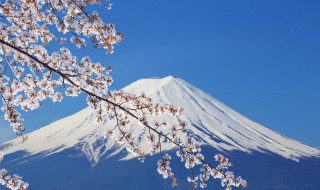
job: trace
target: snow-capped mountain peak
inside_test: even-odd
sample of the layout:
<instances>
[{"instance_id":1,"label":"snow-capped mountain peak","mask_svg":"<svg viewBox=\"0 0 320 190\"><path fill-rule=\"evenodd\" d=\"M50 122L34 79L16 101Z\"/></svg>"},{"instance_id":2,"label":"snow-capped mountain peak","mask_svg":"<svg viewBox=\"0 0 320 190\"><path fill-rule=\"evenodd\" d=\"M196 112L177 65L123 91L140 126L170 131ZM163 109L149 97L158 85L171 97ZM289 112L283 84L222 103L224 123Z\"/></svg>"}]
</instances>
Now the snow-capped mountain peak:
<instances>
[{"instance_id":1,"label":"snow-capped mountain peak","mask_svg":"<svg viewBox=\"0 0 320 190\"><path fill-rule=\"evenodd\" d=\"M183 107L185 111L179 118L189 123L188 128L202 144L210 145L221 151L228 151L239 150L245 152L257 151L267 153L274 153L290 159L297 160L301 157L320 157L320 150L291 139L277 133L243 116L209 95L181 79L170 76L163 78L152 78L139 80L122 89L131 93L139 93L144 92L145 94L153 97L155 102L166 103ZM20 139L10 141L0 146L8 154L13 153L21 150L26 151L28 155L33 155L41 152L45 156L59 152L65 149L75 147L81 149L85 154L93 165L98 163L100 157L108 152L109 156L117 153L124 147L119 147L114 140L104 140L103 134L109 123L99 126L93 122L92 111L87 108L75 114L55 122L38 130L28 134L29 138L26 142L22 144ZM176 147L170 145L166 145L165 150L171 149Z\"/></svg>"}]
</instances>

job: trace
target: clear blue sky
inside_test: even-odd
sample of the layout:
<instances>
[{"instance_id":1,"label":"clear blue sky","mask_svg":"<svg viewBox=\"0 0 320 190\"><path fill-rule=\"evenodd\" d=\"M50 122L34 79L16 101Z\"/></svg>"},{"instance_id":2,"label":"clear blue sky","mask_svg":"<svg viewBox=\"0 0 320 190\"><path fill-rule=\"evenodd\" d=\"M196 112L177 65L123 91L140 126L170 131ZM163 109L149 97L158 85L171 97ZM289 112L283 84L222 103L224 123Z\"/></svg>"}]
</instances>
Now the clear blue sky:
<instances>
[{"instance_id":1,"label":"clear blue sky","mask_svg":"<svg viewBox=\"0 0 320 190\"><path fill-rule=\"evenodd\" d=\"M89 49L85 51L75 49L81 55L87 54L97 60L113 67L112 75L115 81L113 88L121 88L140 78L155 77L162 77L172 75L184 79L220 100L237 111L265 126L292 138L314 146L320 146L320 31L320 1L314 0L303 1L291 0L221 0L217 1L213 0L192 1L188 0L165 0L161 1L139 0L114 0L114 5L112 10L103 14L106 21L114 23L119 31L125 34L126 38L121 44L116 47L116 52L112 55L107 55L102 51L93 51ZM25 115L26 125L30 131L80 110L86 106L84 98L75 99L65 99L64 103L56 104L47 103L44 108ZM1 128L6 126L5 122L1 122ZM4 140L1 133L0 141ZM5 134L8 132L0 131Z\"/></svg>"}]
</instances>

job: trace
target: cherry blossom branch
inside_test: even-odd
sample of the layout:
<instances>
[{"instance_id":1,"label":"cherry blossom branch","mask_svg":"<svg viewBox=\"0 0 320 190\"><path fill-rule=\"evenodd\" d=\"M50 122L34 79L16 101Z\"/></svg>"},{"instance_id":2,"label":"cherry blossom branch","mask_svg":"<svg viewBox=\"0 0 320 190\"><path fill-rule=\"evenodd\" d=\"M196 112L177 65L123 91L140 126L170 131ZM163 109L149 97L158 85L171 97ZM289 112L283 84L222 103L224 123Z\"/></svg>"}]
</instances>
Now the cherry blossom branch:
<instances>
[{"instance_id":1,"label":"cherry blossom branch","mask_svg":"<svg viewBox=\"0 0 320 190\"><path fill-rule=\"evenodd\" d=\"M22 177L15 174L12 176L9 175L7 171L8 170L2 169L0 171L0 184L10 189L15 190L27 190L29 186L30 185L26 182L22 180Z\"/></svg>"},{"instance_id":2,"label":"cherry blossom branch","mask_svg":"<svg viewBox=\"0 0 320 190\"><path fill-rule=\"evenodd\" d=\"M125 112L134 118L140 121L140 118L135 115L131 112L126 109L122 106L115 103L111 101L106 98L99 96L85 89L78 85L74 82L65 74L60 71L50 67L49 65L39 60L33 56L26 52L22 50L17 47L6 42L1 39L0 38L0 43L9 47L16 51L25 55L31 59L32 60L38 63L47 69L54 72L66 80L71 84L76 87L80 88L83 92L89 95L112 105L113 106L114 106ZM173 140L166 135L162 134L150 126L145 122L142 122L143 126L144 125L151 130L156 133L163 136L171 142L177 146L182 149L185 148L178 143Z\"/></svg>"},{"instance_id":3,"label":"cherry blossom branch","mask_svg":"<svg viewBox=\"0 0 320 190\"><path fill-rule=\"evenodd\" d=\"M12 190L27 190L29 186L29 184L21 179L23 178L15 174L12 176L9 175L7 170L3 169L0 169L0 185L2 185ZM2 161L4 157L4 153L0 151L0 162Z\"/></svg>"},{"instance_id":4,"label":"cherry blossom branch","mask_svg":"<svg viewBox=\"0 0 320 190\"><path fill-rule=\"evenodd\" d=\"M170 138L169 136L162 133L158 131L152 127L144 120L135 115L124 107L116 103L111 101L108 99L95 94L85 89L78 85L72 80L70 78L60 71L52 68L47 64L39 60L33 56L17 47L10 44L0 39L0 43L9 47L16 51L25 55L31 59L32 60L38 63L49 70L54 72L60 76L74 86L78 88L85 93L89 95L107 103L117 108L122 111L141 122L143 125L153 132L154 132L160 136L165 138L178 147L189 157L190 157L189 161L195 162L191 160L198 159L198 163L208 164L206 165L210 166L212 171L218 173L217 175L221 176L221 178L226 179L229 177L225 174L221 172L224 170L220 170L216 169L210 164L204 161L201 157L197 158L193 157L193 152L190 147L181 145L176 141ZM116 113L116 109L114 109L115 111L115 116L118 123L118 117ZM235 180L234 183L240 183L240 179L239 181ZM134 148L133 143L129 144ZM120 128L119 129L122 133L124 135L123 130L122 132ZM191 180L191 181L195 182L195 179ZM128 138L126 140L129 142Z\"/></svg>"}]
</instances>

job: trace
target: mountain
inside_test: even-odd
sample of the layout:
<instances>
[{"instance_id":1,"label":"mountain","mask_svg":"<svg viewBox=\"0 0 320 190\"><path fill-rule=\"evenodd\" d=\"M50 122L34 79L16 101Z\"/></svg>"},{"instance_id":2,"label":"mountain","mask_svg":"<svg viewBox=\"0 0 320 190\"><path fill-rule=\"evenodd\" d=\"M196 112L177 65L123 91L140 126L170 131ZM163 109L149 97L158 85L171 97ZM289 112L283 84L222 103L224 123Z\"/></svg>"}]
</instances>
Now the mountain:
<instances>
[{"instance_id":1,"label":"mountain","mask_svg":"<svg viewBox=\"0 0 320 190\"><path fill-rule=\"evenodd\" d=\"M238 113L214 98L183 80L170 76L163 78L141 79L124 88L124 92L139 93L144 92L148 95L153 97L155 102L166 103L183 107L185 111L179 118L189 124L187 128L204 147L203 152L208 159L219 152L228 156L235 164L234 171L249 181L249 189L317 189L316 176L320 176L320 149L309 146L279 134L257 123ZM125 148L119 145L112 139L104 139L103 136L106 126L112 126L113 120L101 125L95 124L92 112L89 107L75 114L55 122L38 130L28 134L29 140L22 144L20 138L0 145L0 150L4 151L7 156L5 161L1 166L12 170L24 176L31 184L31 189L164 189L170 188L170 183L164 180L156 171L156 162L158 157L148 157L145 163L141 164L131 156L127 154ZM191 186L185 179L188 171L183 169L178 160L172 160L177 168L179 185L176 189L187 189ZM172 152L176 147L166 144L164 151ZM138 126L132 132L138 132ZM142 141L140 146L144 147Z\"/></svg>"}]
</instances>

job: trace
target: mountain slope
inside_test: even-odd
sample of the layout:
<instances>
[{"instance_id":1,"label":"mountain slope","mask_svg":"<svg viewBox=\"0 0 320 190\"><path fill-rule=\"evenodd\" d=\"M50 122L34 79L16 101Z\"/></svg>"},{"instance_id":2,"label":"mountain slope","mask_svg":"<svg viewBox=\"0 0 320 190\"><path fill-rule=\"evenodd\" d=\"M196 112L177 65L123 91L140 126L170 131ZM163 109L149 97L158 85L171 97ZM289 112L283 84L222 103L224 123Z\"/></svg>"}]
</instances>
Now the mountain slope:
<instances>
[{"instance_id":1,"label":"mountain slope","mask_svg":"<svg viewBox=\"0 0 320 190\"><path fill-rule=\"evenodd\" d=\"M260 125L243 116L207 94L193 86L183 80L170 76L163 78L141 79L124 88L123 90L131 93L139 93L143 92L153 97L155 102L166 103L183 107L185 110L180 118L190 124L188 128L202 144L208 144L220 151L228 151L239 150L245 152L249 152L256 151L264 153L272 153L298 161L302 157L320 157L320 150L306 145L286 137ZM21 144L19 139L8 142L1 146L5 153L8 154L18 151L26 151L28 155L34 155L40 153L46 156L56 153L75 146L80 147L82 151L87 157L93 165L97 164L101 156L103 156L107 151L109 156L120 152L123 147L118 147L117 143L111 139L104 140L102 136L107 126L112 126L112 121L102 125L94 124L91 109L87 108L77 113L60 120L38 130L28 134L29 138L25 143ZM167 144L163 149L168 150L176 147Z\"/></svg>"}]
</instances>

